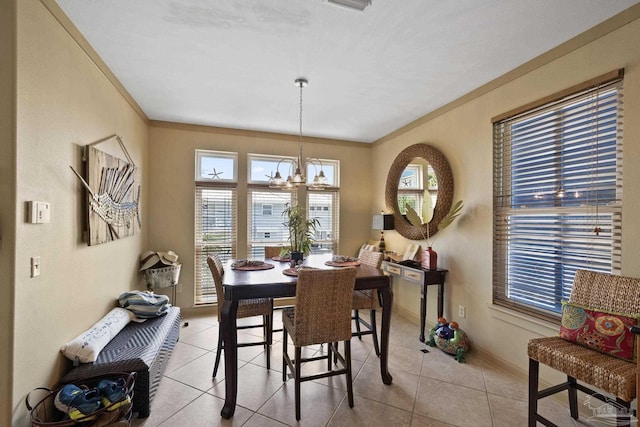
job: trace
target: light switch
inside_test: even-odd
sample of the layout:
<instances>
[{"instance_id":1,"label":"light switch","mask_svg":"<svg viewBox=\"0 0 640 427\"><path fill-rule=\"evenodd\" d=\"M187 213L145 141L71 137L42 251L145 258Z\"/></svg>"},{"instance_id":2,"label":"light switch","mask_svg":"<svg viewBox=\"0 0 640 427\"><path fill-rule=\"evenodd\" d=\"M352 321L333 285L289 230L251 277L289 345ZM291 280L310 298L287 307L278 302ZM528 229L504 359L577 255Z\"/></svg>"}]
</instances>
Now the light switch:
<instances>
[{"instance_id":1,"label":"light switch","mask_svg":"<svg viewBox=\"0 0 640 427\"><path fill-rule=\"evenodd\" d=\"M36 256L31 258L31 277L35 277L40 276L40 256Z\"/></svg>"}]
</instances>

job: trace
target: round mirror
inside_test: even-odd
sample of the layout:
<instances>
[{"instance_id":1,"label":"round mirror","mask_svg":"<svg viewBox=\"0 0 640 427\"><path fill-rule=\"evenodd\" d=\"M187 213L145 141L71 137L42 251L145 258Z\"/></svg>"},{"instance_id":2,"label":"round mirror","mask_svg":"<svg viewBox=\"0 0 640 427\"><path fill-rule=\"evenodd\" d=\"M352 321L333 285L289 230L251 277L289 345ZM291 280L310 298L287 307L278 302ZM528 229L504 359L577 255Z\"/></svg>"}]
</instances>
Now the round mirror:
<instances>
[{"instance_id":1,"label":"round mirror","mask_svg":"<svg viewBox=\"0 0 640 427\"><path fill-rule=\"evenodd\" d=\"M453 178L450 166L445 156L436 148L427 144L415 144L404 149L396 158L392 164L387 179L385 197L387 208L393 212L396 231L404 237L413 240L423 240L425 235L433 236L437 233L439 223L451 209L453 196ZM431 198L432 220L421 227L414 227L403 215L405 203L409 203L421 217L426 196Z\"/></svg>"}]
</instances>

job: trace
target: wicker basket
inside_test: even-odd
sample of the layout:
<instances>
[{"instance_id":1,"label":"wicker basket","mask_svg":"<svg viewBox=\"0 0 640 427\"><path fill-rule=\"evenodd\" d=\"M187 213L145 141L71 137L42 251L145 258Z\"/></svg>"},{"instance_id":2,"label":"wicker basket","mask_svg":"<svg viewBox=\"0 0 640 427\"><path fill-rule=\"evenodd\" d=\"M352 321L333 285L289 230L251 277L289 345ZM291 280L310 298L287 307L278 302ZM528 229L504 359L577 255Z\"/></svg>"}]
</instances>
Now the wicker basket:
<instances>
[{"instance_id":1,"label":"wicker basket","mask_svg":"<svg viewBox=\"0 0 640 427\"><path fill-rule=\"evenodd\" d=\"M161 268L150 268L145 270L144 274L148 290L159 288L173 287L178 283L182 264L175 265Z\"/></svg>"},{"instance_id":2,"label":"wicker basket","mask_svg":"<svg viewBox=\"0 0 640 427\"><path fill-rule=\"evenodd\" d=\"M54 406L55 397L62 387L53 390L42 387L34 390L27 395L25 403L30 415L32 426L37 427L69 427L76 426L91 427L114 426L130 426L132 403L118 406L121 402L115 402L94 412L76 420L71 420ZM123 377L127 388L127 394L132 402L136 372L130 373L116 373L88 379L81 384L76 384L82 388L95 388L101 379L106 379L116 380ZM35 395L44 396L35 405L31 406L30 399Z\"/></svg>"}]
</instances>

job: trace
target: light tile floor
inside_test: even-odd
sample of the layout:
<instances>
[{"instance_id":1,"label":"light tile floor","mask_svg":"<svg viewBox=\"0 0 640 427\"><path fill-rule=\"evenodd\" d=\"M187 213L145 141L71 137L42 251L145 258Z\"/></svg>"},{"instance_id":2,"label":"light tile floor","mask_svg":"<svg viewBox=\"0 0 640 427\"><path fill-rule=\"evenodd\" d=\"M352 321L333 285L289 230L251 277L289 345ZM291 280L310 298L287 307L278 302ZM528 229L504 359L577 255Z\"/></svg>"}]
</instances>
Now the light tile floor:
<instances>
[{"instance_id":1,"label":"light tile floor","mask_svg":"<svg viewBox=\"0 0 640 427\"><path fill-rule=\"evenodd\" d=\"M381 382L379 371L379 360L375 355L370 335L352 341L352 355L355 407L350 409L346 400L346 386L344 376L302 383L301 404L302 418L299 423L295 420L293 380L282 383L282 333L276 333L271 351L271 371L266 371L265 351L259 346L239 348L238 403L233 419L223 420L220 415L224 400L224 364L222 360L217 378L211 379L218 334L218 324L215 316L185 318L189 325L182 327L180 337L151 407L149 418L132 420L132 426L244 426L248 427L317 426L398 426L421 427L460 426L501 426L510 427L527 425L527 386L526 382L481 359L471 351L465 363L457 363L453 357L435 349L422 353L426 346L418 341L418 325L402 317L393 315L390 338L389 367L394 383L388 387ZM572 420L566 407L552 398L541 400L541 413L560 426L607 426L600 420L588 419ZM238 333L238 340L254 341L256 337L245 330ZM276 327L280 325L280 312L275 312ZM323 351L319 346L307 351Z\"/></svg>"}]
</instances>

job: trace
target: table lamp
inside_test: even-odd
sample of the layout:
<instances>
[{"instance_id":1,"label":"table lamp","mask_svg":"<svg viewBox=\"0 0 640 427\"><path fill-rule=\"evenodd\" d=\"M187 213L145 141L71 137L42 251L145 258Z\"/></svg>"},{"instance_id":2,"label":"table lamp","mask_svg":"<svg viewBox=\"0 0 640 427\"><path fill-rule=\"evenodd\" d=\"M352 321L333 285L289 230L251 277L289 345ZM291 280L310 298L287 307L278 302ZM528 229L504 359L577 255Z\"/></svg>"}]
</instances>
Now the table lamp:
<instances>
[{"instance_id":1,"label":"table lamp","mask_svg":"<svg viewBox=\"0 0 640 427\"><path fill-rule=\"evenodd\" d=\"M372 225L372 229L381 231L379 246L379 250L384 253L386 249L384 238L384 230L394 230L394 218L392 214L386 214L382 213L380 214L373 215Z\"/></svg>"}]
</instances>

